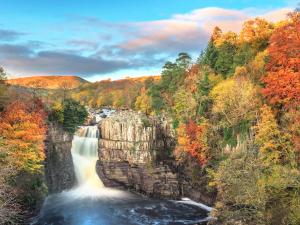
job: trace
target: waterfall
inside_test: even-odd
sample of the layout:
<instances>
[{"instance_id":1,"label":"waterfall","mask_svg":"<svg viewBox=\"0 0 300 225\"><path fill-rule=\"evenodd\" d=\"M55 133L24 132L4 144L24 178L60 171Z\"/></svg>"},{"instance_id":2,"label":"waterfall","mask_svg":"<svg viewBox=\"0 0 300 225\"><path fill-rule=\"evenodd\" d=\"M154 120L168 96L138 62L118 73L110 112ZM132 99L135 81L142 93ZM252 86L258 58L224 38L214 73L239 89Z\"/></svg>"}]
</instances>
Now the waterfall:
<instances>
[{"instance_id":1,"label":"waterfall","mask_svg":"<svg viewBox=\"0 0 300 225\"><path fill-rule=\"evenodd\" d=\"M76 177L78 184L78 189L82 189L86 191L94 191L104 187L103 183L99 178L96 172L96 163L98 159L98 140L99 132L97 126L86 126L79 129L74 136L72 144L72 155L75 172Z\"/></svg>"}]
</instances>

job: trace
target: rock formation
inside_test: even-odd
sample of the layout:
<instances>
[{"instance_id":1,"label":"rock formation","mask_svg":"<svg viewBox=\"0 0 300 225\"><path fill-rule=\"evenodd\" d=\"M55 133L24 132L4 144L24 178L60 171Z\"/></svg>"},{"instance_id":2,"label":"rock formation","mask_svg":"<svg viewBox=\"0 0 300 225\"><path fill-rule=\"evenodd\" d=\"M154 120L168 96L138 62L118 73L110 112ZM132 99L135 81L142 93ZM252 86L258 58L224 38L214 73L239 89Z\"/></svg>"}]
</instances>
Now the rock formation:
<instances>
[{"instance_id":1,"label":"rock formation","mask_svg":"<svg viewBox=\"0 0 300 225\"><path fill-rule=\"evenodd\" d=\"M97 166L98 174L106 185L120 184L151 196L163 198L177 198L180 194L178 177L165 162L169 157L169 153L174 146L174 140L172 136L173 132L167 122L153 117L149 117L132 111L122 111L115 113L111 116L101 121L99 125L100 134L99 145L99 160Z\"/></svg>"},{"instance_id":2,"label":"rock formation","mask_svg":"<svg viewBox=\"0 0 300 225\"><path fill-rule=\"evenodd\" d=\"M47 137L45 143L45 150L46 154L45 165L45 172L46 182L48 187L49 193L53 193L60 192L63 190L71 188L75 182L75 178L74 169L71 152L72 142L73 136L63 130L59 125L55 124L50 124L48 127Z\"/></svg>"}]
</instances>

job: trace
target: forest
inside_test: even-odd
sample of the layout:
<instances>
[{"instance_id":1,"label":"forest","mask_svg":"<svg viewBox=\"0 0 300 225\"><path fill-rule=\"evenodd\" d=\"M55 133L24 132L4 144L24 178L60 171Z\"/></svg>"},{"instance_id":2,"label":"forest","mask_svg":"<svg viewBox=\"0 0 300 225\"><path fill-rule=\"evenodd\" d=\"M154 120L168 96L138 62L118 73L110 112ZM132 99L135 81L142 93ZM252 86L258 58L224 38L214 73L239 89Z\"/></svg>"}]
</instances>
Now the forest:
<instances>
[{"instance_id":1,"label":"forest","mask_svg":"<svg viewBox=\"0 0 300 225\"><path fill-rule=\"evenodd\" d=\"M186 53L179 53L176 60L166 62L160 76L137 79L132 78L116 81L107 80L94 83L84 83L75 89L65 84L58 89L50 90L39 87L19 87L5 83L6 75L4 68L0 70L0 209L0 224L20 224L29 217L40 205L47 192L43 179L44 142L48 124L52 122L59 123L67 132L74 133L79 125L83 124L87 116L86 106L97 108L105 106L117 109L132 109L150 116L170 117L177 140L175 149L168 154L183 165L192 165L195 175L195 185L202 185L204 191L214 196L215 202L211 216L218 219L210 224L245 224L249 225L280 224L300 225L300 16L299 12L292 12L286 20L274 23L261 18L256 18L245 22L240 33L224 32L216 26L205 49L195 61Z\"/></svg>"}]
</instances>

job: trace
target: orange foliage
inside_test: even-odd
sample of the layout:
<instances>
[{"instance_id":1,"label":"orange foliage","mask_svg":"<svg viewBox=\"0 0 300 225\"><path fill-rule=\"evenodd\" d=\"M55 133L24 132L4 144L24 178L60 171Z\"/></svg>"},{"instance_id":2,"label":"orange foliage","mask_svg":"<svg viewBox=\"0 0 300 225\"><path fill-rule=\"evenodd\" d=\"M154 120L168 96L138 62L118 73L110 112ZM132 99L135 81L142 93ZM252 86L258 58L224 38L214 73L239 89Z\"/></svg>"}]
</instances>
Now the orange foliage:
<instances>
[{"instance_id":1,"label":"orange foliage","mask_svg":"<svg viewBox=\"0 0 300 225\"><path fill-rule=\"evenodd\" d=\"M32 170L38 168L40 163L44 158L44 151L43 153L44 145L43 140L44 140L46 129L44 122L46 115L41 107L41 101L35 101L35 103L31 105L20 101L15 101L6 107L5 111L1 114L0 125L0 136L4 139L4 143L8 146L10 150L6 154L13 159L14 165L19 169L27 169Z\"/></svg>"},{"instance_id":2,"label":"orange foliage","mask_svg":"<svg viewBox=\"0 0 300 225\"><path fill-rule=\"evenodd\" d=\"M276 105L281 105L287 108L294 105L299 105L300 101L300 18L297 17L289 23L275 30L270 40L270 45L267 50L268 50L270 56L270 60L266 66L268 72L267 76L262 79L265 84L265 88L263 89L263 93L267 98L271 104Z\"/></svg>"},{"instance_id":3,"label":"orange foliage","mask_svg":"<svg viewBox=\"0 0 300 225\"><path fill-rule=\"evenodd\" d=\"M197 125L194 121L190 120L187 124L181 124L178 129L178 146L176 150L175 154L179 154L181 150L182 151L188 152L191 156L197 158L201 166L205 166L209 158L208 146L207 146L205 138L206 133L206 129L205 125Z\"/></svg>"},{"instance_id":4,"label":"orange foliage","mask_svg":"<svg viewBox=\"0 0 300 225\"><path fill-rule=\"evenodd\" d=\"M254 20L250 20L244 23L240 36L241 42L253 42L259 40L268 40L271 34L273 29L273 25L265 20L260 18L255 18Z\"/></svg>"},{"instance_id":5,"label":"orange foliage","mask_svg":"<svg viewBox=\"0 0 300 225\"><path fill-rule=\"evenodd\" d=\"M197 90L197 78L199 75L200 69L198 64L194 64L189 70L186 75L185 81L185 85L188 90L192 93L195 93Z\"/></svg>"}]
</instances>

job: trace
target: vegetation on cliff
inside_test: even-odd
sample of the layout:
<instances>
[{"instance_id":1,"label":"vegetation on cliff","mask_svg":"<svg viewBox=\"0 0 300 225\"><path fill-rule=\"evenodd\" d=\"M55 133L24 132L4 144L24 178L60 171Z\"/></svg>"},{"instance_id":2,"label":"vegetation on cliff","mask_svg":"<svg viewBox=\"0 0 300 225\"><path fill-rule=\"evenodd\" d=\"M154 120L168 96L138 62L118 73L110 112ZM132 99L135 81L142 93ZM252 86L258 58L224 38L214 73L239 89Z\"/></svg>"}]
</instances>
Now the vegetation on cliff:
<instances>
[{"instance_id":1,"label":"vegetation on cliff","mask_svg":"<svg viewBox=\"0 0 300 225\"><path fill-rule=\"evenodd\" d=\"M46 137L48 114L51 121L62 125L65 130L73 134L78 126L82 124L87 116L87 112L84 106L80 105L77 101L67 98L65 99L63 95L54 102L44 102L38 97L38 93L33 90L10 86L5 83L6 75L4 70L0 67L0 169L0 224L27 224L29 219L35 211L39 209L47 193L47 188L44 181L44 168L45 150L44 141Z\"/></svg>"},{"instance_id":2,"label":"vegetation on cliff","mask_svg":"<svg viewBox=\"0 0 300 225\"><path fill-rule=\"evenodd\" d=\"M142 92L135 105L137 109L149 114L166 114L173 118L173 125L177 132L178 143L173 153L177 159L187 166L194 161L199 163L194 171L202 171L200 175L192 176L194 180L203 180L203 176L207 177L206 190L217 194L215 208L212 215L219 219L211 223L224 224L300 224L299 210L300 206L299 134L300 76L300 41L299 37L300 27L300 19L299 12L289 14L287 20L275 23L258 18L246 22L239 34L231 32L224 33L216 26L206 50L201 54L196 63L192 63L191 59L187 53L180 53L174 62L167 62L163 68L161 80Z\"/></svg>"}]
</instances>

